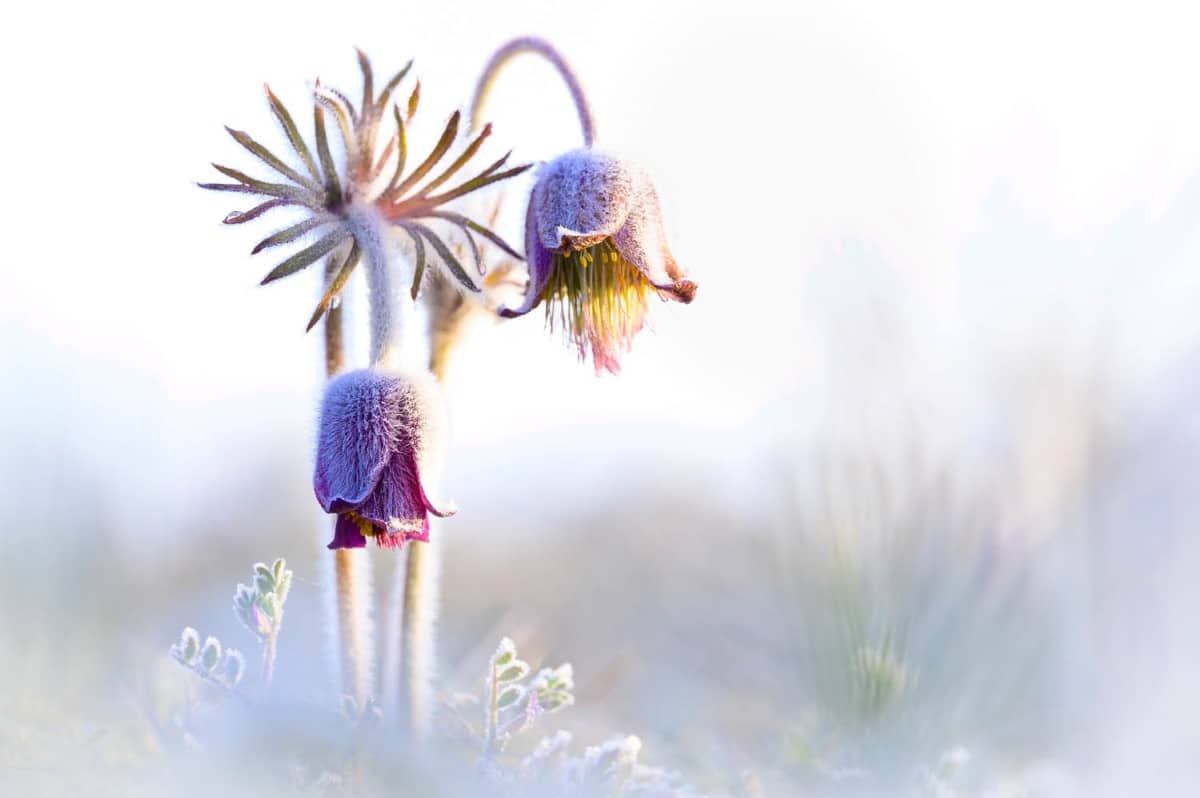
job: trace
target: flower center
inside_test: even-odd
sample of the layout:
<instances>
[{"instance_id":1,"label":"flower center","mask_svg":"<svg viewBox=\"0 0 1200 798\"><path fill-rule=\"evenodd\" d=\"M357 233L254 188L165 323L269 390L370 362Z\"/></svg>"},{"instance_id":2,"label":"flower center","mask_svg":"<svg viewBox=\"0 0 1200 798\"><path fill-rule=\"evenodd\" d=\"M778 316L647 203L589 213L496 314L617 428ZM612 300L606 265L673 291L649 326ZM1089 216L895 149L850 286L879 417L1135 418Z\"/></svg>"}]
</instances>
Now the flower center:
<instances>
[{"instance_id":1,"label":"flower center","mask_svg":"<svg viewBox=\"0 0 1200 798\"><path fill-rule=\"evenodd\" d=\"M343 514L357 526L360 533L363 537L369 538L374 536L378 533L374 525L370 520L363 517L353 511L349 511Z\"/></svg>"},{"instance_id":2,"label":"flower center","mask_svg":"<svg viewBox=\"0 0 1200 798\"><path fill-rule=\"evenodd\" d=\"M554 265L542 296L545 303L547 324L551 331L560 330L577 346L582 359L590 348L598 369L616 370L616 355L628 350L633 337L642 327L649 309L647 299L653 288L638 269L621 257L610 238L589 247L567 253L554 253Z\"/></svg>"}]
</instances>

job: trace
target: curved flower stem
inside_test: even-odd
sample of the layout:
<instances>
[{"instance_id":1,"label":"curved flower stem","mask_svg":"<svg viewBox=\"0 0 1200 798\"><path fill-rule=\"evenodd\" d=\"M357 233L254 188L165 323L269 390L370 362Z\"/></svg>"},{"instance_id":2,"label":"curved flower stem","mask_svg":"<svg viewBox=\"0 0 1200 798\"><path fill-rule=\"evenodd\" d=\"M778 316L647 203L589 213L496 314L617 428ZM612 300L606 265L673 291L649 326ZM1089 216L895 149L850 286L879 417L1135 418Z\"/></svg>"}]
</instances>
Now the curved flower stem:
<instances>
[{"instance_id":1,"label":"curved flower stem","mask_svg":"<svg viewBox=\"0 0 1200 798\"><path fill-rule=\"evenodd\" d=\"M363 706L372 693L371 677L372 645L368 607L366 600L370 564L363 550L339 549L335 551L335 586L338 668L343 692L354 697L359 706ZM324 320L324 353L326 376L331 379L345 370L344 315L340 305L329 309ZM333 279L338 259L331 258L326 267L326 283ZM274 646L271 640L270 648L273 660Z\"/></svg>"},{"instance_id":2,"label":"curved flower stem","mask_svg":"<svg viewBox=\"0 0 1200 798\"><path fill-rule=\"evenodd\" d=\"M469 117L472 131L479 127L481 115L488 96L503 66L516 56L525 53L533 53L542 56L556 68L570 92L578 114L585 147L591 147L595 137L595 128L593 116L585 94L577 77L558 50L545 40L537 37L520 37L512 40L498 49L486 65L477 83Z\"/></svg>"}]
</instances>

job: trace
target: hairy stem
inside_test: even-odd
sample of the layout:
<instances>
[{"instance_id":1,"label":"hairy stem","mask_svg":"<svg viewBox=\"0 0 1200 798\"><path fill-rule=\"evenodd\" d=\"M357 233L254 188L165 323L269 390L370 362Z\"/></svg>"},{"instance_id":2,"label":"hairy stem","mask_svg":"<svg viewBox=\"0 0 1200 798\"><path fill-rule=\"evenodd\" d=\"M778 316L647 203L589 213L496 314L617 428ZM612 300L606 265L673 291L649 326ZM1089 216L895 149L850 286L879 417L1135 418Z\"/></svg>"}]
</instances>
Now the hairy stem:
<instances>
[{"instance_id":1,"label":"hairy stem","mask_svg":"<svg viewBox=\"0 0 1200 798\"><path fill-rule=\"evenodd\" d=\"M537 37L520 37L512 40L498 49L486 65L477 83L470 114L471 130L478 129L482 112L488 96L496 81L502 68L513 58L524 53L533 53L541 56L554 66L564 81L570 93L578 114L585 147L591 147L594 140L595 125L590 107L579 80L558 50L545 40Z\"/></svg>"},{"instance_id":2,"label":"hairy stem","mask_svg":"<svg viewBox=\"0 0 1200 798\"><path fill-rule=\"evenodd\" d=\"M262 663L262 681L265 686L269 686L272 683L277 649L277 639L278 633L273 629L265 641Z\"/></svg>"},{"instance_id":3,"label":"hairy stem","mask_svg":"<svg viewBox=\"0 0 1200 798\"><path fill-rule=\"evenodd\" d=\"M485 748L484 755L486 759L495 753L496 740L499 721L499 711L498 704L499 690L498 677L500 666L493 661L489 683L489 693L485 734Z\"/></svg>"},{"instance_id":4,"label":"hairy stem","mask_svg":"<svg viewBox=\"0 0 1200 798\"><path fill-rule=\"evenodd\" d=\"M417 740L427 740L431 731L435 694L433 682L436 664L436 623L438 612L441 554L440 536L431 534L429 543L414 543L409 548L405 569L401 626L403 631L402 668L407 684L407 693L403 698L412 733Z\"/></svg>"},{"instance_id":5,"label":"hairy stem","mask_svg":"<svg viewBox=\"0 0 1200 798\"><path fill-rule=\"evenodd\" d=\"M371 676L372 646L366 584L369 580L369 563L362 549L337 549L335 553L335 574L338 668L343 692L354 697L359 706L363 706L372 693ZM345 370L344 317L342 307L338 305L329 309L324 320L324 357L327 378L331 379ZM330 258L326 267L326 283L333 279L338 259Z\"/></svg>"},{"instance_id":6,"label":"hairy stem","mask_svg":"<svg viewBox=\"0 0 1200 798\"><path fill-rule=\"evenodd\" d=\"M404 677L405 693L397 697L403 704L402 716L407 718L411 733L417 740L428 739L434 713L435 695L433 683L436 664L436 625L439 603L442 535L431 533L429 542L410 544L402 570L398 570L393 605L398 613L393 627L389 630L398 644L394 659L388 659L390 678ZM471 307L448 281L436 279L429 282L427 297L430 314L430 370L444 386L450 354L459 340ZM428 478L435 482L440 475L431 473ZM430 519L435 527L439 519Z\"/></svg>"}]
</instances>

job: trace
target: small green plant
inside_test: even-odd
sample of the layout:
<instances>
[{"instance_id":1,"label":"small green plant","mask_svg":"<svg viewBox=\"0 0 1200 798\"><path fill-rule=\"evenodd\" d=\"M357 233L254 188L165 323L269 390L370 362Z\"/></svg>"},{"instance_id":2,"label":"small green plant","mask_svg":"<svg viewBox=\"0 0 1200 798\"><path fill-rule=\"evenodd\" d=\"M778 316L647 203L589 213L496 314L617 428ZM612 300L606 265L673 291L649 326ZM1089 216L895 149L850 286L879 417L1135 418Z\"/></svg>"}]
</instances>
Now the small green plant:
<instances>
[{"instance_id":1,"label":"small green plant","mask_svg":"<svg viewBox=\"0 0 1200 798\"><path fill-rule=\"evenodd\" d=\"M279 558L269 567L262 563L256 563L253 567L252 585L238 584L233 600L234 614L247 630L256 636L263 646L262 675L264 684L269 684L272 680L276 655L277 640L283 617L284 606L289 592L293 573L286 566L285 559Z\"/></svg>"},{"instance_id":2,"label":"small green plant","mask_svg":"<svg viewBox=\"0 0 1200 798\"><path fill-rule=\"evenodd\" d=\"M230 692L235 691L245 672L245 661L243 656L238 650L230 648L223 649L219 639L210 636L201 644L199 634L194 628L187 627L181 632L180 640L169 648L169 655L181 665L195 673L207 682Z\"/></svg>"},{"instance_id":3,"label":"small green plant","mask_svg":"<svg viewBox=\"0 0 1200 798\"><path fill-rule=\"evenodd\" d=\"M254 574L251 586L238 584L233 603L235 616L263 645L262 676L264 685L270 684L273 673L278 635L293 574L286 566L285 559L279 558L269 567L262 563L253 565ZM223 648L218 638L210 636L201 644L198 632L193 627L187 627L181 633L180 640L169 648L171 658L209 683L233 693L245 674L245 658L237 649Z\"/></svg>"}]
</instances>

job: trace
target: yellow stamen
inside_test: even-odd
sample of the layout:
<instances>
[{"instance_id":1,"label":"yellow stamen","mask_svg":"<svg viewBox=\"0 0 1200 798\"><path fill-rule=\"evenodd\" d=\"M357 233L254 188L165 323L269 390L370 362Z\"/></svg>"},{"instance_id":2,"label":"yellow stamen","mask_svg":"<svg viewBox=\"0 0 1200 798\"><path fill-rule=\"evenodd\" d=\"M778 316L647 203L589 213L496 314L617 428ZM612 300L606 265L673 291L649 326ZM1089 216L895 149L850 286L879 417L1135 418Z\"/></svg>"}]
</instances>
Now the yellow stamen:
<instances>
[{"instance_id":1,"label":"yellow stamen","mask_svg":"<svg viewBox=\"0 0 1200 798\"><path fill-rule=\"evenodd\" d=\"M375 531L373 523L369 520L359 515L356 512L350 511L343 514L357 526L361 535L368 538L375 536Z\"/></svg>"},{"instance_id":2,"label":"yellow stamen","mask_svg":"<svg viewBox=\"0 0 1200 798\"><path fill-rule=\"evenodd\" d=\"M552 332L559 328L578 348L582 358L590 348L594 356L599 352L615 354L628 348L632 338L641 328L648 309L647 298L654 289L637 268L622 258L609 238L595 245L569 253L556 253L550 277L542 295L546 308L547 323Z\"/></svg>"}]
</instances>

